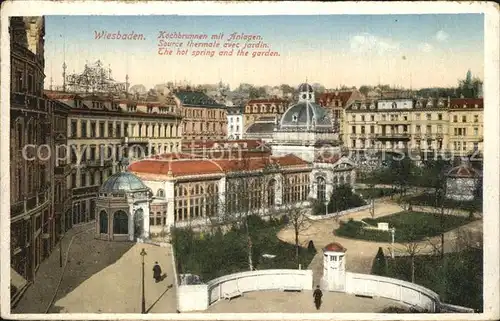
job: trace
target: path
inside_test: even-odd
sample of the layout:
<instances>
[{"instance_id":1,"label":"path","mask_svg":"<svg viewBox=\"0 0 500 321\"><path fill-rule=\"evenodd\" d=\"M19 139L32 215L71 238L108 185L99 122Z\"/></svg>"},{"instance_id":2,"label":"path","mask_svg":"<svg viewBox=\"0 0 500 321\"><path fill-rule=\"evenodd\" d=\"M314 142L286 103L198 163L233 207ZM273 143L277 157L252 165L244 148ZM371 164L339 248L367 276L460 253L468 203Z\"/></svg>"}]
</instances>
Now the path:
<instances>
[{"instance_id":1,"label":"path","mask_svg":"<svg viewBox=\"0 0 500 321\"><path fill-rule=\"evenodd\" d=\"M173 275L171 255L169 248L129 242L108 242L94 239L94 229L76 235L70 249L68 261L57 295L48 313L107 313L140 313L141 303L141 257L138 252L144 247L149 254L145 257L145 276L146 308L151 313L160 313L176 312L176 306L175 287L169 287L173 282ZM30 287L12 313L44 313L54 295L61 272L59 265L59 251L54 251L50 257L43 262L37 274L37 282ZM168 277L160 283L155 283L152 277L152 267L157 260ZM69 232L63 246L63 252L68 248Z\"/></svg>"},{"instance_id":2,"label":"path","mask_svg":"<svg viewBox=\"0 0 500 321\"><path fill-rule=\"evenodd\" d=\"M385 253L389 253L390 243L383 243L345 238L333 235L334 229L338 228L338 224L333 218L324 220L312 221L310 226L299 235L299 241L301 245L306 247L309 241L313 240L315 246L318 252L307 268L313 270L315 284L319 284L319 280L322 274L323 265L321 248L332 242L338 242L344 246L350 254L346 255L346 267L350 272L365 273L370 273L373 260L379 247L383 248ZM401 207L389 201L377 201L375 204L375 218L386 216L402 211ZM456 230L445 232L445 252L451 252L455 251L455 246ZM294 234L293 227L288 227L283 229L277 234L278 238L286 242L294 244ZM351 218L355 220L359 220L363 218L370 217L370 211L367 209L357 212L348 214L342 217L342 220L347 220ZM468 230L480 233L482 232L482 220L476 220L462 227ZM430 254L433 250L432 246L427 242L420 242L421 247L423 247L421 254ZM395 247L396 253L403 250L403 245L395 243ZM434 242L438 242L440 236L430 239ZM462 213L457 211L456 215L465 215L465 212Z\"/></svg>"}]
</instances>

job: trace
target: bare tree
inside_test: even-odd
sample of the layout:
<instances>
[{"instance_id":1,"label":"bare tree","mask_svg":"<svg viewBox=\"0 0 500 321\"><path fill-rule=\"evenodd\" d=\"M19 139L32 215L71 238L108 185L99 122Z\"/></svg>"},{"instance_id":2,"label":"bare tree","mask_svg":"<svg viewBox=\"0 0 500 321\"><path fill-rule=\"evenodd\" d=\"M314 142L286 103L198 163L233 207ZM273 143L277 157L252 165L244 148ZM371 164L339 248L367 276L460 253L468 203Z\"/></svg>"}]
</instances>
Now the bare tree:
<instances>
[{"instance_id":1,"label":"bare tree","mask_svg":"<svg viewBox=\"0 0 500 321\"><path fill-rule=\"evenodd\" d=\"M296 204L284 204L283 210L286 214L289 220L289 224L293 227L294 231L295 243L295 250L297 267L299 264L299 251L300 247L299 238L300 233L306 230L310 227L311 223L309 219L306 214L308 209L303 208Z\"/></svg>"},{"instance_id":2,"label":"bare tree","mask_svg":"<svg viewBox=\"0 0 500 321\"><path fill-rule=\"evenodd\" d=\"M415 258L421 251L424 248L422 244L416 241L412 242L410 242L403 244L403 250L405 254L410 257L411 263L411 282L414 283L415 281Z\"/></svg>"}]
</instances>

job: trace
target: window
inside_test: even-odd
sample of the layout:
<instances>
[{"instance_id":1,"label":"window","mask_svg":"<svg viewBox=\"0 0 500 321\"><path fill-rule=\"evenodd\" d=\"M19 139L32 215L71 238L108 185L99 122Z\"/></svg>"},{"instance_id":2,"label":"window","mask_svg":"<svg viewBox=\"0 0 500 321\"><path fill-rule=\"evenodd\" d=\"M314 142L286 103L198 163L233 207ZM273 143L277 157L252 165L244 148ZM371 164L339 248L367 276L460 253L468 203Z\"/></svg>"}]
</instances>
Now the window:
<instances>
[{"instance_id":1,"label":"window","mask_svg":"<svg viewBox=\"0 0 500 321\"><path fill-rule=\"evenodd\" d=\"M124 212L120 210L120 211L115 212L113 216L113 233L116 234L128 234L128 215Z\"/></svg>"},{"instance_id":2,"label":"window","mask_svg":"<svg viewBox=\"0 0 500 321\"><path fill-rule=\"evenodd\" d=\"M352 133L355 134L356 132L356 126L352 126Z\"/></svg>"},{"instance_id":3,"label":"window","mask_svg":"<svg viewBox=\"0 0 500 321\"><path fill-rule=\"evenodd\" d=\"M96 185L95 184L95 175L94 173L90 173L90 181L89 185L92 186Z\"/></svg>"},{"instance_id":4,"label":"window","mask_svg":"<svg viewBox=\"0 0 500 321\"><path fill-rule=\"evenodd\" d=\"M104 137L105 125L105 123L101 121L100 123L99 121L99 133L98 137Z\"/></svg>"},{"instance_id":5,"label":"window","mask_svg":"<svg viewBox=\"0 0 500 321\"><path fill-rule=\"evenodd\" d=\"M356 141L354 138L352 141L352 146L350 147L355 148L356 146Z\"/></svg>"},{"instance_id":6,"label":"window","mask_svg":"<svg viewBox=\"0 0 500 321\"><path fill-rule=\"evenodd\" d=\"M432 128L431 125L427 125L426 128L426 133L428 134L432 132Z\"/></svg>"},{"instance_id":7,"label":"window","mask_svg":"<svg viewBox=\"0 0 500 321\"><path fill-rule=\"evenodd\" d=\"M113 132L113 122L108 122L108 136L106 137L114 137Z\"/></svg>"},{"instance_id":8,"label":"window","mask_svg":"<svg viewBox=\"0 0 500 321\"><path fill-rule=\"evenodd\" d=\"M416 125L415 129L416 133L421 133L421 126L420 125Z\"/></svg>"},{"instance_id":9,"label":"window","mask_svg":"<svg viewBox=\"0 0 500 321\"><path fill-rule=\"evenodd\" d=\"M276 181L273 179L269 181L267 191L267 206L270 207L274 206L275 204L275 191Z\"/></svg>"},{"instance_id":10,"label":"window","mask_svg":"<svg viewBox=\"0 0 500 321\"><path fill-rule=\"evenodd\" d=\"M34 78L32 74L30 72L28 75L28 91L29 93L33 93L34 82Z\"/></svg>"},{"instance_id":11,"label":"window","mask_svg":"<svg viewBox=\"0 0 500 321\"><path fill-rule=\"evenodd\" d=\"M370 133L372 133L372 135L375 131L375 127L376 126L372 125L370 127Z\"/></svg>"},{"instance_id":12,"label":"window","mask_svg":"<svg viewBox=\"0 0 500 321\"><path fill-rule=\"evenodd\" d=\"M442 125L438 125L437 128L437 132L441 134L443 131Z\"/></svg>"},{"instance_id":13,"label":"window","mask_svg":"<svg viewBox=\"0 0 500 321\"><path fill-rule=\"evenodd\" d=\"M386 121L386 115L382 115L382 120L385 121Z\"/></svg>"},{"instance_id":14,"label":"window","mask_svg":"<svg viewBox=\"0 0 500 321\"><path fill-rule=\"evenodd\" d=\"M426 114L426 118L427 120L431 120L432 119L432 115L430 114Z\"/></svg>"},{"instance_id":15,"label":"window","mask_svg":"<svg viewBox=\"0 0 500 321\"><path fill-rule=\"evenodd\" d=\"M476 136L478 135L478 127L475 127L473 128L474 136Z\"/></svg>"},{"instance_id":16,"label":"window","mask_svg":"<svg viewBox=\"0 0 500 321\"><path fill-rule=\"evenodd\" d=\"M159 197L163 198L165 195L164 191L163 189L159 189L157 192L157 197Z\"/></svg>"},{"instance_id":17,"label":"window","mask_svg":"<svg viewBox=\"0 0 500 321\"><path fill-rule=\"evenodd\" d=\"M459 116L455 115L453 117L453 122L458 122L458 117Z\"/></svg>"},{"instance_id":18,"label":"window","mask_svg":"<svg viewBox=\"0 0 500 321\"><path fill-rule=\"evenodd\" d=\"M477 151L479 149L478 144L478 142L474 142L473 145L474 152L475 151Z\"/></svg>"},{"instance_id":19,"label":"window","mask_svg":"<svg viewBox=\"0 0 500 321\"><path fill-rule=\"evenodd\" d=\"M81 124L81 137L85 138L88 137L87 134L87 121L83 121L82 119Z\"/></svg>"},{"instance_id":20,"label":"window","mask_svg":"<svg viewBox=\"0 0 500 321\"><path fill-rule=\"evenodd\" d=\"M108 233L108 214L103 210L102 210L99 215L99 233L104 234L104 233Z\"/></svg>"},{"instance_id":21,"label":"window","mask_svg":"<svg viewBox=\"0 0 500 321\"><path fill-rule=\"evenodd\" d=\"M365 121L365 117L363 114L361 117L361 121L364 122Z\"/></svg>"},{"instance_id":22,"label":"window","mask_svg":"<svg viewBox=\"0 0 500 321\"><path fill-rule=\"evenodd\" d=\"M116 123L116 134L117 136L121 136L121 128L122 130L121 122L117 122L119 123Z\"/></svg>"},{"instance_id":23,"label":"window","mask_svg":"<svg viewBox=\"0 0 500 321\"><path fill-rule=\"evenodd\" d=\"M415 114L416 120L420 120L420 113L416 113L418 114Z\"/></svg>"},{"instance_id":24,"label":"window","mask_svg":"<svg viewBox=\"0 0 500 321\"><path fill-rule=\"evenodd\" d=\"M375 121L375 116L373 115L371 115L371 121Z\"/></svg>"},{"instance_id":25,"label":"window","mask_svg":"<svg viewBox=\"0 0 500 321\"><path fill-rule=\"evenodd\" d=\"M71 137L76 138L77 136L77 122L76 120L72 120L71 123Z\"/></svg>"},{"instance_id":26,"label":"window","mask_svg":"<svg viewBox=\"0 0 500 321\"><path fill-rule=\"evenodd\" d=\"M80 176L80 187L82 187L86 186L86 173L82 173Z\"/></svg>"},{"instance_id":27,"label":"window","mask_svg":"<svg viewBox=\"0 0 500 321\"><path fill-rule=\"evenodd\" d=\"M474 123L478 123L479 121L479 116L477 115L472 116L474 117Z\"/></svg>"},{"instance_id":28,"label":"window","mask_svg":"<svg viewBox=\"0 0 500 321\"><path fill-rule=\"evenodd\" d=\"M326 182L324 178L322 177L318 177L317 180L317 200L320 201L326 201Z\"/></svg>"},{"instance_id":29,"label":"window","mask_svg":"<svg viewBox=\"0 0 500 321\"><path fill-rule=\"evenodd\" d=\"M97 137L96 132L96 124L95 122L91 122L90 127L90 137L92 138Z\"/></svg>"},{"instance_id":30,"label":"window","mask_svg":"<svg viewBox=\"0 0 500 321\"><path fill-rule=\"evenodd\" d=\"M465 122L463 123L467 122L467 117L468 116L464 115L462 117L462 122Z\"/></svg>"},{"instance_id":31,"label":"window","mask_svg":"<svg viewBox=\"0 0 500 321\"><path fill-rule=\"evenodd\" d=\"M438 116L438 120L442 120L443 118L441 113L439 113Z\"/></svg>"},{"instance_id":32,"label":"window","mask_svg":"<svg viewBox=\"0 0 500 321\"><path fill-rule=\"evenodd\" d=\"M74 174L71 174L70 185L71 183L71 188L76 188L76 174L72 173Z\"/></svg>"},{"instance_id":33,"label":"window","mask_svg":"<svg viewBox=\"0 0 500 321\"><path fill-rule=\"evenodd\" d=\"M16 71L16 91L20 92L24 91L23 84L23 72L21 71Z\"/></svg>"}]
</instances>

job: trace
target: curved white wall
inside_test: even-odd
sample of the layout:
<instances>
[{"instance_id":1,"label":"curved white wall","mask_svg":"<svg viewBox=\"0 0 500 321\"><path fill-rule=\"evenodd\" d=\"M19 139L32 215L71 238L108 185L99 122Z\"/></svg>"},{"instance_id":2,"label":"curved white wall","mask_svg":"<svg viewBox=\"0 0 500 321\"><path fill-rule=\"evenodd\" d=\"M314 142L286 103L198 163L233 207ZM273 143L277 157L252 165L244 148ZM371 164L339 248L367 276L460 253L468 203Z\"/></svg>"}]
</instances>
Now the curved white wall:
<instances>
[{"instance_id":1,"label":"curved white wall","mask_svg":"<svg viewBox=\"0 0 500 321\"><path fill-rule=\"evenodd\" d=\"M365 295L371 295L391 299L424 310L431 312L439 312L440 300L438 294L426 288L416 284L396 279L374 275L346 272L346 293Z\"/></svg>"},{"instance_id":2,"label":"curved white wall","mask_svg":"<svg viewBox=\"0 0 500 321\"><path fill-rule=\"evenodd\" d=\"M178 287L178 308L180 312L195 311L201 311L206 310L209 306L222 298L224 293L228 293L238 291L242 293L254 291L273 290L279 290L288 287L299 287L305 290L312 290L313 280L313 275L311 270L301 270L284 269L280 270L266 270L242 272L228 275L212 280L203 285L182 285Z\"/></svg>"}]
</instances>

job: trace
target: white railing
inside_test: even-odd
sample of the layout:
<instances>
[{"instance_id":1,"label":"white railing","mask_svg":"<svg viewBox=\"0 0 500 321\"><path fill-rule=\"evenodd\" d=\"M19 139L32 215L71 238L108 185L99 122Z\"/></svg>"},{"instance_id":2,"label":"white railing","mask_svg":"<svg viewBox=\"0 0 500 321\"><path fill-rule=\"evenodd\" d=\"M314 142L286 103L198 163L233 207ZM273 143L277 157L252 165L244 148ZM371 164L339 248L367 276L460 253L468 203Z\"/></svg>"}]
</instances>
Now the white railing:
<instances>
[{"instance_id":1,"label":"white railing","mask_svg":"<svg viewBox=\"0 0 500 321\"><path fill-rule=\"evenodd\" d=\"M357 295L367 295L381 297L391 299L419 309L425 311L432 313L439 312L440 300L438 294L422 286L412 283L396 279L374 275L346 272L346 292Z\"/></svg>"},{"instance_id":2,"label":"white railing","mask_svg":"<svg viewBox=\"0 0 500 321\"><path fill-rule=\"evenodd\" d=\"M311 270L279 269L281 270L263 270L243 272L223 276L210 281L206 284L200 285L180 285L178 288L178 307L181 312L206 310L211 305L224 298L224 294L237 292L242 293L257 291L270 291L274 290L278 291L289 288L299 288L305 290L312 290L313 280L313 274Z\"/></svg>"}]
</instances>

